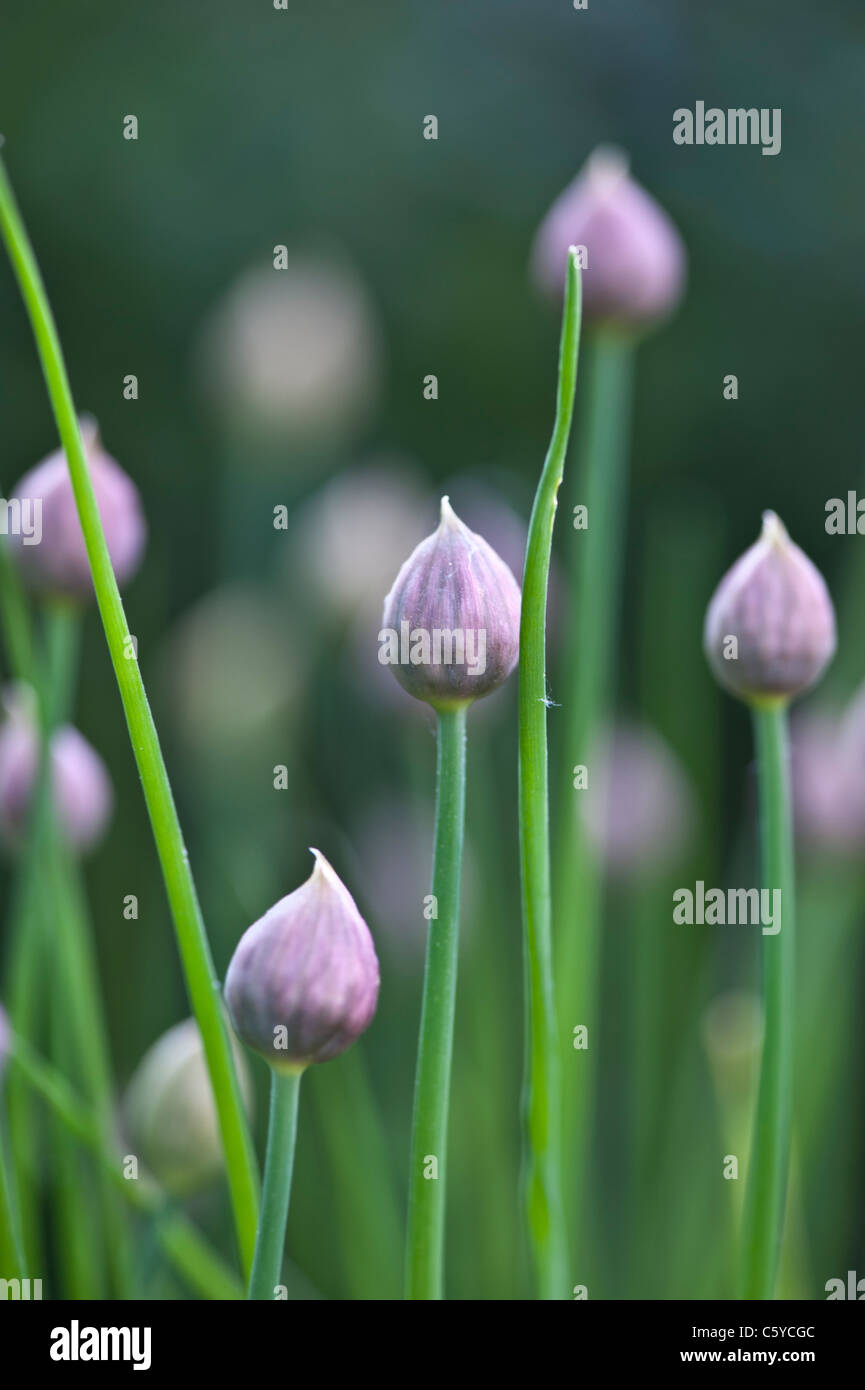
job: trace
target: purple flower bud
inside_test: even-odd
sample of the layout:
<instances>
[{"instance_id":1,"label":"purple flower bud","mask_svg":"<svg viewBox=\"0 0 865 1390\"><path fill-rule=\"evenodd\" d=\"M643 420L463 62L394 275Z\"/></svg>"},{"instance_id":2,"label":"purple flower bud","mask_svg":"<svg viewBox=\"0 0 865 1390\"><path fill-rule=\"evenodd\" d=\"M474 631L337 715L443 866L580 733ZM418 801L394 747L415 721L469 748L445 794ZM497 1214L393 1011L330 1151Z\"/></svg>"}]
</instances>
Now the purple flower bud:
<instances>
[{"instance_id":1,"label":"purple flower bud","mask_svg":"<svg viewBox=\"0 0 865 1390\"><path fill-rule=\"evenodd\" d=\"M836 649L834 608L823 578L808 557L790 539L782 523L773 512L765 512L761 536L724 576L709 605L704 626L704 649L709 665L719 683L741 698L752 703L788 699L817 682Z\"/></svg>"},{"instance_id":2,"label":"purple flower bud","mask_svg":"<svg viewBox=\"0 0 865 1390\"><path fill-rule=\"evenodd\" d=\"M182 1197L206 1185L222 1171L224 1161L218 1118L199 1028L191 1017L166 1031L144 1055L129 1084L124 1100L123 1111L128 1137L138 1157L171 1194ZM231 1041L245 1108L250 1109L251 1089L248 1068L238 1043Z\"/></svg>"},{"instance_id":3,"label":"purple flower bud","mask_svg":"<svg viewBox=\"0 0 865 1390\"><path fill-rule=\"evenodd\" d=\"M312 850L317 862L308 882L281 900L243 934L229 965L225 983L225 995L236 1030L241 1039L277 1069L299 1070L312 1063L333 1059L347 1049L368 1027L376 1010L379 986L378 961L370 933L345 885L319 851Z\"/></svg>"},{"instance_id":4,"label":"purple flower bud","mask_svg":"<svg viewBox=\"0 0 865 1390\"><path fill-rule=\"evenodd\" d=\"M446 496L441 502L441 522L436 532L418 545L402 567L385 601L382 630L379 634L379 662L390 665L397 680L413 696L441 709L467 703L497 689L512 671L518 659L521 594L513 574L491 547L456 518Z\"/></svg>"},{"instance_id":5,"label":"purple flower bud","mask_svg":"<svg viewBox=\"0 0 865 1390\"><path fill-rule=\"evenodd\" d=\"M39 519L38 542L19 533L9 536L18 565L27 584L35 591L88 601L94 594L89 564L64 452L58 449L20 479L12 498L28 504ZM146 541L146 527L137 490L130 478L103 449L95 422L86 418L81 421L82 436L108 548L119 586L125 584L137 570Z\"/></svg>"},{"instance_id":6,"label":"purple flower bud","mask_svg":"<svg viewBox=\"0 0 865 1390\"><path fill-rule=\"evenodd\" d=\"M532 272L544 291L559 296L563 295L569 247L586 248L582 279L583 313L587 321L610 321L636 330L670 313L682 295L686 270L686 255L681 238L669 217L641 186L629 176L627 159L619 150L599 146L575 180L557 199L541 224L532 252Z\"/></svg>"},{"instance_id":7,"label":"purple flower bud","mask_svg":"<svg viewBox=\"0 0 865 1390\"><path fill-rule=\"evenodd\" d=\"M62 832L73 849L82 852L92 847L101 837L107 825L113 805L111 782L103 760L78 730L66 724L55 732L51 748L51 766L53 805ZM0 729L0 838L11 847L19 845L25 835L30 808L39 770L40 738L31 703L19 690L10 701L10 714Z\"/></svg>"},{"instance_id":8,"label":"purple flower bud","mask_svg":"<svg viewBox=\"0 0 865 1390\"><path fill-rule=\"evenodd\" d=\"M663 869L677 859L686 848L696 820L694 796L684 771L669 746L652 729L622 725L602 735L596 756L591 759L587 786L578 793L590 838L611 873L617 875Z\"/></svg>"}]
</instances>

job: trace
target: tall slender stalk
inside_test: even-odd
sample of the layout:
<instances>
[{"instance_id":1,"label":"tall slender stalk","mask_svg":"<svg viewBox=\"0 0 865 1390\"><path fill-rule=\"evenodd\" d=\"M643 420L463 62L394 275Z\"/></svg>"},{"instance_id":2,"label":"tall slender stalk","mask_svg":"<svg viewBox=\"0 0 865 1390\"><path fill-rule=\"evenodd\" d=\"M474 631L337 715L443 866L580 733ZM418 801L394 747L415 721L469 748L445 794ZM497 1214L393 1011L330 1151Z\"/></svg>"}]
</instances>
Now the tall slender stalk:
<instances>
[{"instance_id":1,"label":"tall slender stalk","mask_svg":"<svg viewBox=\"0 0 865 1390\"><path fill-rule=\"evenodd\" d=\"M600 869L588 840L573 776L575 766L590 768L596 737L611 695L620 592L629 435L633 339L608 327L600 327L588 341L586 404L578 447L580 502L587 507L587 527L571 534L573 569L563 712L565 723L562 811L555 858L555 943L557 954L557 1001L564 1029L570 1034L578 1024L587 1028L588 1047L571 1053L569 1062L580 1069L568 1086L564 1123L566 1183L565 1200L569 1228L580 1251L589 1163L589 1138L597 1059L596 1010L600 949L601 890ZM576 1273L587 1275L582 1261Z\"/></svg>"},{"instance_id":2,"label":"tall slender stalk","mask_svg":"<svg viewBox=\"0 0 865 1390\"><path fill-rule=\"evenodd\" d=\"M563 1299L568 1296L568 1250L562 1198L562 1148L561 1037L557 1021L553 979L548 784L546 653L546 607L554 519L570 433L577 374L581 312L580 276L575 252L569 254L560 350L556 414L553 433L536 494L530 522L523 583L519 667L519 810L526 991L526 1068L524 1103L528 1141L527 1218L539 1294L543 1299Z\"/></svg>"},{"instance_id":3,"label":"tall slender stalk","mask_svg":"<svg viewBox=\"0 0 865 1390\"><path fill-rule=\"evenodd\" d=\"M742 1244L741 1297L748 1299L770 1300L774 1293L783 1231L791 1144L794 1029L795 889L787 710L786 700L755 706L753 716L758 765L763 887L781 894L781 929L775 934L763 934L764 1037L759 1088L749 1162Z\"/></svg>"},{"instance_id":4,"label":"tall slender stalk","mask_svg":"<svg viewBox=\"0 0 865 1390\"><path fill-rule=\"evenodd\" d=\"M438 713L437 793L432 891L438 915L431 920L428 937L412 1125L406 1270L406 1298L414 1300L434 1300L443 1298L447 1135L458 955L459 911L465 811L465 705Z\"/></svg>"},{"instance_id":5,"label":"tall slender stalk","mask_svg":"<svg viewBox=\"0 0 865 1390\"><path fill-rule=\"evenodd\" d=\"M302 1072L298 1071L282 1071L272 1068L269 1124L260 1216L248 1297L252 1300L272 1300L280 1280L295 1153L299 1091Z\"/></svg>"},{"instance_id":6,"label":"tall slender stalk","mask_svg":"<svg viewBox=\"0 0 865 1390\"><path fill-rule=\"evenodd\" d=\"M190 1000L201 1034L221 1129L239 1247L246 1270L251 1265L257 1218L258 1186L255 1156L240 1093L210 951L167 772L108 551L75 410L59 338L37 264L5 170L0 161L0 227L28 311L67 462L92 573L97 600L135 754L171 908Z\"/></svg>"}]
</instances>

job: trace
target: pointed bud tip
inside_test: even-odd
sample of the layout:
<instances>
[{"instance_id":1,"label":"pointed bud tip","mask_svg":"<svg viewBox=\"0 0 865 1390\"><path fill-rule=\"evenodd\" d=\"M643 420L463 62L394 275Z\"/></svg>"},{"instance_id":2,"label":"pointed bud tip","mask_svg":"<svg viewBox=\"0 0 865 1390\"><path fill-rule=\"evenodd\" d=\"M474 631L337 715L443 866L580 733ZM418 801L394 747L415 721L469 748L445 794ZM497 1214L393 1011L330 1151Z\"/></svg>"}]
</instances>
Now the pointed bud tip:
<instances>
[{"instance_id":1,"label":"pointed bud tip","mask_svg":"<svg viewBox=\"0 0 865 1390\"><path fill-rule=\"evenodd\" d=\"M775 512L765 511L760 538L743 554L722 579L709 605L704 628L704 648L711 670L720 684L752 705L788 700L817 682L834 654L836 641L834 608L822 575L791 537Z\"/></svg>"}]
</instances>

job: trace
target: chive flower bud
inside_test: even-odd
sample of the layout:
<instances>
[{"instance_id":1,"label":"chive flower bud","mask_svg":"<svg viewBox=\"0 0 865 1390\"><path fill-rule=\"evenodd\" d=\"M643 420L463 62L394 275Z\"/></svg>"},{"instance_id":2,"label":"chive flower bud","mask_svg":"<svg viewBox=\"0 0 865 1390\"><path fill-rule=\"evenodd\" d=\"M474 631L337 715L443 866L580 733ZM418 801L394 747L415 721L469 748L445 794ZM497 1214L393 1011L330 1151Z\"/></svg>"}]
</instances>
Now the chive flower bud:
<instances>
[{"instance_id":1,"label":"chive flower bud","mask_svg":"<svg viewBox=\"0 0 865 1390\"><path fill-rule=\"evenodd\" d=\"M532 275L546 293L563 295L569 247L584 248L585 261L582 277L583 315L587 322L610 322L636 331L669 314L682 295L686 271L686 255L681 238L672 221L655 201L629 174L627 159L620 150L602 146L593 153L582 171L551 207L539 228L532 253Z\"/></svg>"},{"instance_id":2,"label":"chive flower bud","mask_svg":"<svg viewBox=\"0 0 865 1390\"><path fill-rule=\"evenodd\" d=\"M86 601L93 597L93 586L87 553L64 451L58 449L22 477L13 491L13 499L29 506L39 518L39 543L30 543L21 533L9 537L20 572L28 586L36 592ZM144 548L147 533L138 491L130 478L103 449L95 421L86 417L80 423L86 455L109 552L118 584L122 586L136 573Z\"/></svg>"},{"instance_id":3,"label":"chive flower bud","mask_svg":"<svg viewBox=\"0 0 865 1390\"><path fill-rule=\"evenodd\" d=\"M621 725L601 735L595 757L591 759L587 786L579 792L589 838L611 874L624 877L635 873L658 872L675 862L687 847L696 819L694 798L689 781L676 756L663 739L649 727Z\"/></svg>"},{"instance_id":4,"label":"chive flower bud","mask_svg":"<svg viewBox=\"0 0 865 1390\"><path fill-rule=\"evenodd\" d=\"M379 966L371 935L348 890L323 855L313 848L316 864L308 881L278 902L242 935L226 973L225 996L236 1031L242 1040L278 1071L298 1071L313 1063L328 1061L345 1051L367 1029L375 1013L379 987Z\"/></svg>"},{"instance_id":5,"label":"chive flower bud","mask_svg":"<svg viewBox=\"0 0 865 1390\"><path fill-rule=\"evenodd\" d=\"M519 587L510 569L489 545L456 517L446 496L441 501L441 520L437 531L419 544L403 565L384 604L383 627L379 634L379 662L390 665L398 682L414 697L440 710L464 705L497 689L514 669L518 658L521 597Z\"/></svg>"},{"instance_id":6,"label":"chive flower bud","mask_svg":"<svg viewBox=\"0 0 865 1390\"><path fill-rule=\"evenodd\" d=\"M51 775L53 807L60 829L69 845L76 851L83 852L93 847L104 834L113 806L113 793L109 775L102 758L78 730L68 724L55 731L51 744ZM40 739L34 711L32 693L19 687L7 699L9 715L0 728L0 837L10 849L19 846L25 835L40 764Z\"/></svg>"},{"instance_id":7,"label":"chive flower bud","mask_svg":"<svg viewBox=\"0 0 865 1390\"><path fill-rule=\"evenodd\" d=\"M169 1193L182 1197L207 1185L223 1169L223 1153L219 1125L200 1032L196 1020L190 1018L168 1029L144 1055L127 1088L123 1109L128 1138L138 1158ZM250 1106L251 1088L248 1067L236 1040L231 1041L242 1095L248 1111Z\"/></svg>"},{"instance_id":8,"label":"chive flower bud","mask_svg":"<svg viewBox=\"0 0 865 1390\"><path fill-rule=\"evenodd\" d=\"M790 539L780 519L771 511L764 513L762 535L729 570L720 583L709 605L704 626L704 649L710 668L721 685L751 704L788 700L817 682L834 654L836 642L834 610L825 582L813 563Z\"/></svg>"}]
</instances>

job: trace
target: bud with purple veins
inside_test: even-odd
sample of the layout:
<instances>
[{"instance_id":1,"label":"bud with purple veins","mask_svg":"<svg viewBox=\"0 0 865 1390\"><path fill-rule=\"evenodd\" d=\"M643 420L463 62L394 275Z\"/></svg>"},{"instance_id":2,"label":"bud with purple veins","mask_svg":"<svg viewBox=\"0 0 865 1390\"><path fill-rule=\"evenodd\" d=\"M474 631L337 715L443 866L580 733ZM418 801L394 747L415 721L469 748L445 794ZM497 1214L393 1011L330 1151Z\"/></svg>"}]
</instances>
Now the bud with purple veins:
<instances>
[{"instance_id":1,"label":"bud with purple veins","mask_svg":"<svg viewBox=\"0 0 865 1390\"><path fill-rule=\"evenodd\" d=\"M375 1013L379 986L379 967L372 938L347 888L321 853L314 849L315 867L308 881L276 904L243 934L226 974L225 995L237 1033L248 1046L262 1055L273 1068L302 1071L309 1064L330 1060L346 1050L369 1025Z\"/></svg>"},{"instance_id":2,"label":"bud with purple veins","mask_svg":"<svg viewBox=\"0 0 865 1390\"><path fill-rule=\"evenodd\" d=\"M532 269L535 279L546 292L557 295L563 294L569 246L585 247L585 265L582 278L583 313L587 322L615 325L637 331L666 316L677 305L683 290L686 271L686 256L681 237L669 217L645 189L629 176L627 157L617 149L601 146L593 153L582 171L554 203L539 228L532 254Z\"/></svg>"},{"instance_id":3,"label":"bud with purple veins","mask_svg":"<svg viewBox=\"0 0 865 1390\"><path fill-rule=\"evenodd\" d=\"M396 679L410 694L441 711L464 706L498 688L514 670L519 653L520 589L511 571L490 546L457 518L446 498L442 499L439 529L417 546L403 565L384 604L383 625L379 635L379 661L391 666Z\"/></svg>"},{"instance_id":4,"label":"bud with purple veins","mask_svg":"<svg viewBox=\"0 0 865 1390\"><path fill-rule=\"evenodd\" d=\"M261 1209L249 1288L249 1299L270 1300L279 1281L292 1176L300 1077L308 1065L329 1060L344 1052L370 1024L375 1013L379 987L378 962L370 933L347 888L321 853L314 849L315 867L308 881L276 904L243 934L230 963L225 980L225 995L237 1033L248 1046L262 1055L271 1067L271 1105Z\"/></svg>"},{"instance_id":5,"label":"bud with purple veins","mask_svg":"<svg viewBox=\"0 0 865 1390\"><path fill-rule=\"evenodd\" d=\"M25 583L36 592L83 601L92 599L94 590L87 552L64 451L58 449L22 477L13 491L12 498L38 509L42 533L37 544L30 544L22 534L9 535L10 544ZM95 420L84 417L79 425L108 549L118 583L121 587L136 573L146 542L146 526L138 492L130 478L103 448Z\"/></svg>"},{"instance_id":6,"label":"bud with purple veins","mask_svg":"<svg viewBox=\"0 0 865 1390\"><path fill-rule=\"evenodd\" d=\"M808 557L791 540L775 513L764 513L762 535L723 577L708 607L704 631L704 651L716 680L751 706L757 757L763 889L779 894L780 912L777 934L762 936L765 1034L752 1137L742 1232L739 1291L740 1298L764 1300L773 1298L784 1228L791 1133L795 1023L795 872L788 711L789 700L818 681L834 653L836 642L834 610L824 580Z\"/></svg>"},{"instance_id":7,"label":"bud with purple veins","mask_svg":"<svg viewBox=\"0 0 865 1390\"><path fill-rule=\"evenodd\" d=\"M784 526L773 511L764 513L762 535L723 577L708 608L704 630L704 648L709 665L718 682L747 703L786 701L813 685L819 679L834 654L836 642L835 618L832 602L822 576L801 549L791 541Z\"/></svg>"}]
</instances>

